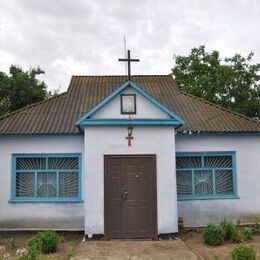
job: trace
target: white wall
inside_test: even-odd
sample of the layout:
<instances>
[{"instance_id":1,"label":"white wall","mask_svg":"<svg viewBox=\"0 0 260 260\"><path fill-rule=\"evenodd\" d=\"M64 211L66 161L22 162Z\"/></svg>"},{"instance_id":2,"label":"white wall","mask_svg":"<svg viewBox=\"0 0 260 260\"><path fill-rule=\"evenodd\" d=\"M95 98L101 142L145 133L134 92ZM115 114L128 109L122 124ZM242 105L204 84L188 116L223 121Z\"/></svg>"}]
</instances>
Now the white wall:
<instances>
[{"instance_id":1,"label":"white wall","mask_svg":"<svg viewBox=\"0 0 260 260\"><path fill-rule=\"evenodd\" d=\"M163 112L163 111L154 105L149 101L145 98L130 88L126 88L122 93L123 94L136 94L136 114L132 115L131 116L132 119L138 119L142 118L151 119L151 118L156 119L169 119L169 116ZM102 108L95 113L91 118L96 119L104 118L121 119L123 118L128 119L130 115L121 114L121 112L120 95L118 95L108 103Z\"/></svg>"},{"instance_id":2,"label":"white wall","mask_svg":"<svg viewBox=\"0 0 260 260\"><path fill-rule=\"evenodd\" d=\"M11 137L0 137L0 229L38 229L49 228L67 230L84 230L84 208L83 203L9 203L11 196L11 161L13 153L83 153L84 137L82 136L48 136L44 137L30 136L32 137L27 136Z\"/></svg>"},{"instance_id":3,"label":"white wall","mask_svg":"<svg viewBox=\"0 0 260 260\"><path fill-rule=\"evenodd\" d=\"M85 232L90 236L93 234L104 234L104 155L123 154L156 154L157 158L157 194L158 228L158 233L166 233L177 232L177 212L176 189L174 141L174 131L173 127L143 127L145 126L134 127L133 133L134 139L131 146L129 147L125 138L127 135L127 128L118 126L114 127L93 127L85 127L85 148L86 146L85 157L86 162L85 185L86 190L85 197Z\"/></svg>"},{"instance_id":4,"label":"white wall","mask_svg":"<svg viewBox=\"0 0 260 260\"><path fill-rule=\"evenodd\" d=\"M239 199L200 200L186 201L178 201L178 216L184 218L185 226L203 226L211 222L216 222L225 217L234 221L240 220L243 223L248 223L253 222L255 217L260 217L260 136L226 136L202 136L198 137L192 136L180 136L176 135L176 152L205 151L236 151L237 159L237 179L238 185L237 187Z\"/></svg>"}]
</instances>

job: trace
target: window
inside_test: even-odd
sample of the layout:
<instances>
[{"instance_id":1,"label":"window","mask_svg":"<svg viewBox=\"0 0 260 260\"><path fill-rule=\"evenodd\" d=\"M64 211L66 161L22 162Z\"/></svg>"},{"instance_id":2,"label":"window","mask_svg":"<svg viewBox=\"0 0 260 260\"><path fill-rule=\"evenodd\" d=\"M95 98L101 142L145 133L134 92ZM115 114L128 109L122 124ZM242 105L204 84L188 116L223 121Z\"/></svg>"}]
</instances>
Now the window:
<instances>
[{"instance_id":1,"label":"window","mask_svg":"<svg viewBox=\"0 0 260 260\"><path fill-rule=\"evenodd\" d=\"M136 114L136 95L134 94L121 94L121 114Z\"/></svg>"},{"instance_id":2,"label":"window","mask_svg":"<svg viewBox=\"0 0 260 260\"><path fill-rule=\"evenodd\" d=\"M12 200L15 201L52 201L56 202L69 201L77 201L81 200L81 156L78 154L69 155L65 154L59 154L43 155L32 154L28 155L13 155L13 165Z\"/></svg>"},{"instance_id":3,"label":"window","mask_svg":"<svg viewBox=\"0 0 260 260\"><path fill-rule=\"evenodd\" d=\"M235 161L235 152L226 153L218 152L216 153L176 153L176 167L177 189L177 195L180 200L192 199L229 198L236 197L236 184Z\"/></svg>"}]
</instances>

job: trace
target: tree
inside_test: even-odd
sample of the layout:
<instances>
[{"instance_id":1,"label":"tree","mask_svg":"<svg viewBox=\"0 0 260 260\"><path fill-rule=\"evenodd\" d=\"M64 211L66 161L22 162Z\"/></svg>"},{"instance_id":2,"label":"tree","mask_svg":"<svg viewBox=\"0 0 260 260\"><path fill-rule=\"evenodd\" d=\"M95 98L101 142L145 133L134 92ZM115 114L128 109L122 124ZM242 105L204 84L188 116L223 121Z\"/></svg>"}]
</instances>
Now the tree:
<instances>
[{"instance_id":1,"label":"tree","mask_svg":"<svg viewBox=\"0 0 260 260\"><path fill-rule=\"evenodd\" d=\"M220 58L219 52L215 50L209 53L205 51L205 46L200 46L197 48L193 48L188 56L176 56L175 63L172 73L175 77L177 83L181 90L237 112L251 117L260 118L260 86L259 81L260 63L252 64L252 58L254 54L251 52L247 57L237 54L230 58L226 58L222 61Z\"/></svg>"},{"instance_id":2,"label":"tree","mask_svg":"<svg viewBox=\"0 0 260 260\"><path fill-rule=\"evenodd\" d=\"M43 100L49 97L51 93L47 91L47 87L45 83L37 79L37 76L45 72L38 67L25 71L19 66L12 65L9 71L9 75L0 71L0 116L11 112L33 103Z\"/></svg>"}]
</instances>

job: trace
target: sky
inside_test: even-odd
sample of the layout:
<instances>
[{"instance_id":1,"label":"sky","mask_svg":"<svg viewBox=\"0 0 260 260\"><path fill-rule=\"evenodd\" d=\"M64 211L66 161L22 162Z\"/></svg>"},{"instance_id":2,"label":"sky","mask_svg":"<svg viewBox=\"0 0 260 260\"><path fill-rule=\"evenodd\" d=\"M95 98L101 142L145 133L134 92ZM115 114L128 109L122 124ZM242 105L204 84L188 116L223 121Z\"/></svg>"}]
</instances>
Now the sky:
<instances>
[{"instance_id":1,"label":"sky","mask_svg":"<svg viewBox=\"0 0 260 260\"><path fill-rule=\"evenodd\" d=\"M207 51L218 50L223 58L239 53L246 55L252 50L255 54L253 62L260 62L260 0L125 0L0 0L0 70L7 73L11 64L15 64L27 69L34 66L40 66L46 73L40 78L45 81L49 90L55 90L66 91L72 75L125 75L125 65L117 60L125 56L124 35L126 39L126 48L131 50L132 58L139 58L141 62L132 64L132 74L169 74L174 63L173 55L188 55L191 49L205 44Z\"/></svg>"}]
</instances>

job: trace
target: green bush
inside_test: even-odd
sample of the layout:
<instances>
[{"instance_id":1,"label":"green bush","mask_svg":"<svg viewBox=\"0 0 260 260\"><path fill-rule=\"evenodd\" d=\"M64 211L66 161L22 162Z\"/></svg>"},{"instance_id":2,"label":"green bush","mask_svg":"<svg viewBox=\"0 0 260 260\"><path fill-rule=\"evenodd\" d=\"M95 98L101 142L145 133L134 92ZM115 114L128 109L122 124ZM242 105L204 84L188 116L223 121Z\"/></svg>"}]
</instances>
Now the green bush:
<instances>
[{"instance_id":1,"label":"green bush","mask_svg":"<svg viewBox=\"0 0 260 260\"><path fill-rule=\"evenodd\" d=\"M240 230L237 226L233 231L231 237L232 242L239 243L244 242L245 240L245 236L241 229Z\"/></svg>"},{"instance_id":2,"label":"green bush","mask_svg":"<svg viewBox=\"0 0 260 260\"><path fill-rule=\"evenodd\" d=\"M42 248L42 242L39 236L39 233L33 236L32 237L28 242L27 244L27 248L28 252L31 251L36 251L41 252Z\"/></svg>"},{"instance_id":3,"label":"green bush","mask_svg":"<svg viewBox=\"0 0 260 260\"><path fill-rule=\"evenodd\" d=\"M231 256L232 260L255 260L256 258L256 252L253 246L245 244L241 244L234 247L231 252Z\"/></svg>"},{"instance_id":4,"label":"green bush","mask_svg":"<svg viewBox=\"0 0 260 260\"><path fill-rule=\"evenodd\" d=\"M27 253L19 257L18 260L36 260L40 258L41 254L39 250L35 247L32 245L30 246L28 246L27 249Z\"/></svg>"},{"instance_id":5,"label":"green bush","mask_svg":"<svg viewBox=\"0 0 260 260\"><path fill-rule=\"evenodd\" d=\"M237 227L230 221L228 221L225 219L221 221L220 224L220 228L221 226L224 231L225 235L224 239L226 240L230 240L232 236L232 234L234 230Z\"/></svg>"},{"instance_id":6,"label":"green bush","mask_svg":"<svg viewBox=\"0 0 260 260\"><path fill-rule=\"evenodd\" d=\"M252 228L244 228L242 232L244 236L245 241L246 240L248 240L252 239L252 235L254 234L254 229Z\"/></svg>"},{"instance_id":7,"label":"green bush","mask_svg":"<svg viewBox=\"0 0 260 260\"><path fill-rule=\"evenodd\" d=\"M253 236L254 230L251 228L245 228L241 229L237 227L235 227L235 228L232 232L231 236L231 240L236 243L240 243L250 239L252 239L252 234Z\"/></svg>"},{"instance_id":8,"label":"green bush","mask_svg":"<svg viewBox=\"0 0 260 260\"><path fill-rule=\"evenodd\" d=\"M57 247L60 241L59 235L54 231L50 230L46 230L46 231L39 232L36 236L38 236L38 238L40 242L40 247L41 245L40 251L44 254L52 253L56 251L57 249Z\"/></svg>"},{"instance_id":9,"label":"green bush","mask_svg":"<svg viewBox=\"0 0 260 260\"><path fill-rule=\"evenodd\" d=\"M217 226L212 224L208 224L203 233L204 243L210 245L219 245L223 243L225 237L225 233L222 227L221 226Z\"/></svg>"},{"instance_id":10,"label":"green bush","mask_svg":"<svg viewBox=\"0 0 260 260\"><path fill-rule=\"evenodd\" d=\"M52 253L56 251L57 249L58 244L60 240L59 235L55 232L51 230L47 230L38 233L31 238L28 243L27 246L28 251L38 251L44 254Z\"/></svg>"},{"instance_id":11,"label":"green bush","mask_svg":"<svg viewBox=\"0 0 260 260\"><path fill-rule=\"evenodd\" d=\"M260 227L259 218L256 218L255 221L255 223L253 227L254 231L255 236L256 235L259 235L260 233Z\"/></svg>"}]
</instances>

